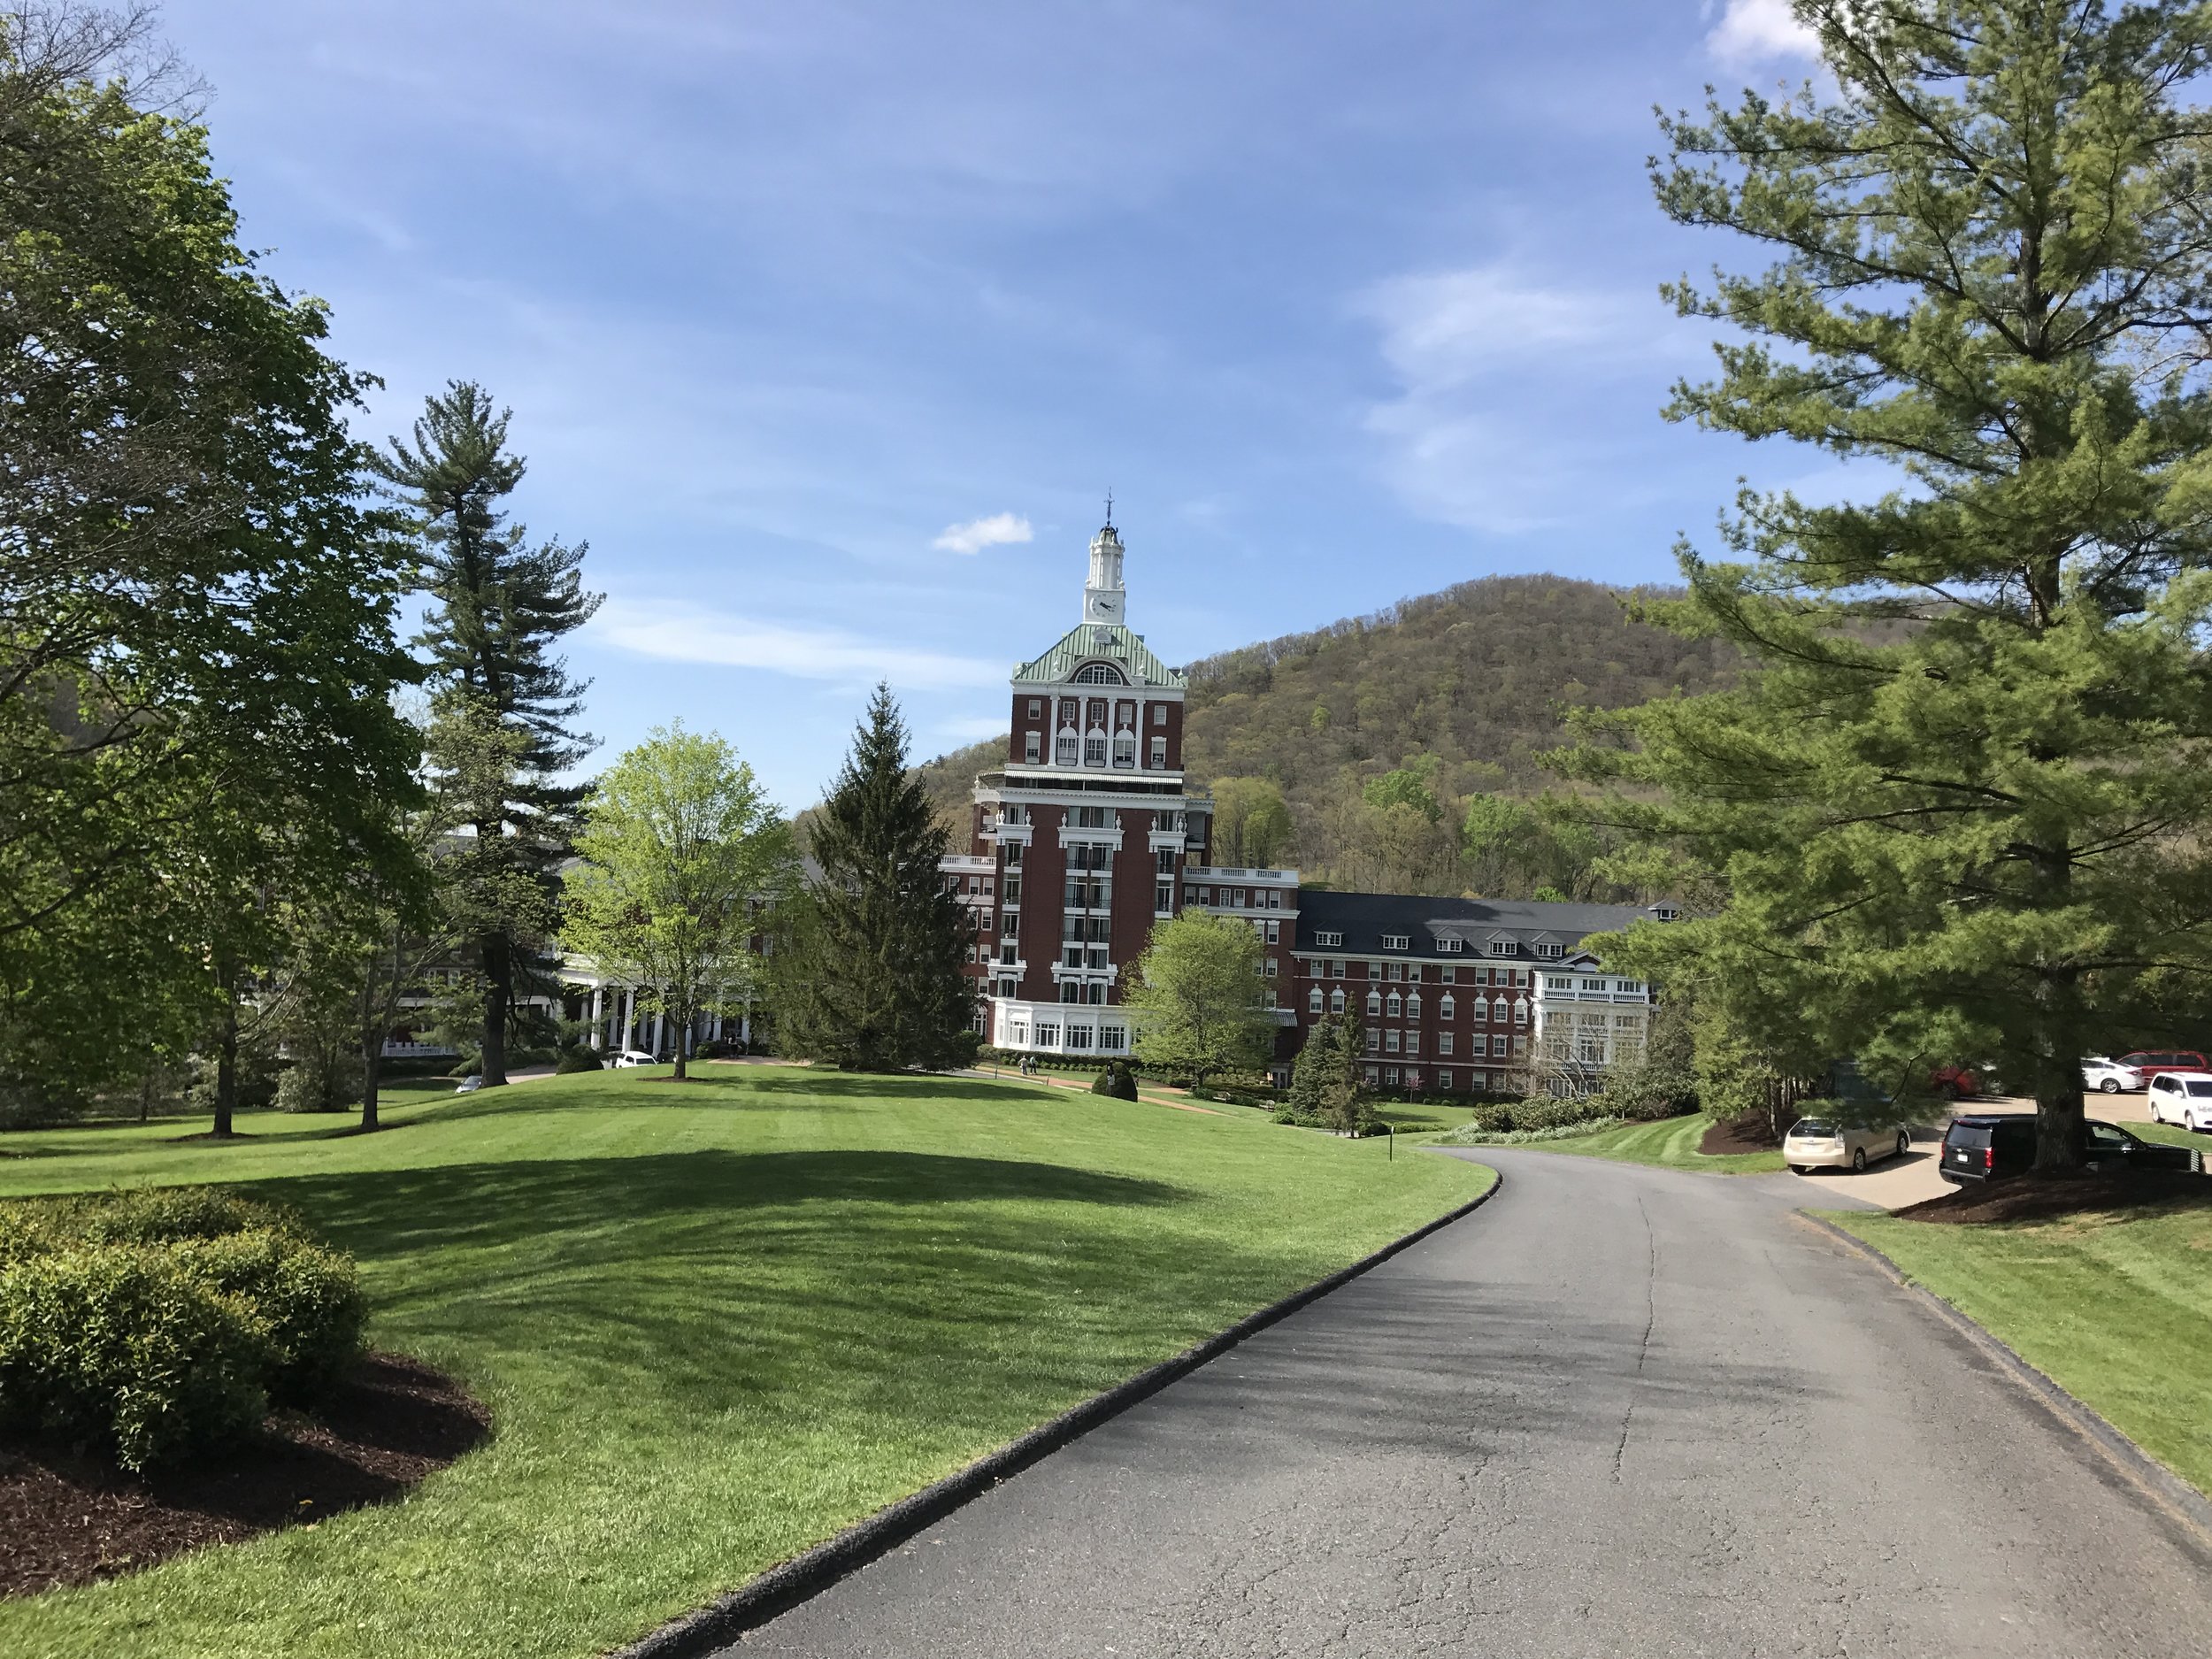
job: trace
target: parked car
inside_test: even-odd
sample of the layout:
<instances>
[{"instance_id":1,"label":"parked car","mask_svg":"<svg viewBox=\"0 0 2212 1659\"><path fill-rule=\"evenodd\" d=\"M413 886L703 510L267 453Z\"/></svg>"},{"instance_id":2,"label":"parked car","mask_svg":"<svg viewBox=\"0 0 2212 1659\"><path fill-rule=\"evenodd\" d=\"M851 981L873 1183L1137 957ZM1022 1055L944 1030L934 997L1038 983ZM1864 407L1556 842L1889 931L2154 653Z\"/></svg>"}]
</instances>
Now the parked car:
<instances>
[{"instance_id":1,"label":"parked car","mask_svg":"<svg viewBox=\"0 0 2212 1659\"><path fill-rule=\"evenodd\" d=\"M634 1049L625 1049L615 1054L608 1064L614 1068L631 1068L653 1065L659 1063L655 1056L644 1051Z\"/></svg>"},{"instance_id":2,"label":"parked car","mask_svg":"<svg viewBox=\"0 0 2212 1659\"><path fill-rule=\"evenodd\" d=\"M1945 1180L1959 1185L2001 1179L2024 1173L2033 1164L2037 1122L2032 1114L1974 1113L1955 1118L1946 1133L1939 1171ZM2119 1126L2088 1119L2084 1125L2087 1166L2099 1171L2200 1170L2202 1155L2191 1148L2145 1141Z\"/></svg>"},{"instance_id":3,"label":"parked car","mask_svg":"<svg viewBox=\"0 0 2212 1659\"><path fill-rule=\"evenodd\" d=\"M1971 1066L1946 1064L1936 1066L1930 1074L1929 1087L1939 1099L1954 1100L1978 1096L1984 1091L1980 1071Z\"/></svg>"},{"instance_id":4,"label":"parked car","mask_svg":"<svg viewBox=\"0 0 2212 1659\"><path fill-rule=\"evenodd\" d=\"M2081 1062L2084 1087L2108 1094L2134 1091L2144 1087L2145 1074L2132 1066L2104 1056L2089 1056Z\"/></svg>"},{"instance_id":5,"label":"parked car","mask_svg":"<svg viewBox=\"0 0 2212 1659\"><path fill-rule=\"evenodd\" d=\"M2152 1078L2147 1093L2152 1122L2169 1123L2196 1132L2212 1133L2212 1071L2168 1071Z\"/></svg>"},{"instance_id":6,"label":"parked car","mask_svg":"<svg viewBox=\"0 0 2212 1659\"><path fill-rule=\"evenodd\" d=\"M1908 1154L1912 1141L1909 1128L1895 1125L1853 1127L1830 1120L1807 1118L1795 1123L1784 1140L1785 1164L1795 1173L1803 1174L1815 1168L1849 1168L1855 1172L1863 1171L1871 1162Z\"/></svg>"},{"instance_id":7,"label":"parked car","mask_svg":"<svg viewBox=\"0 0 2212 1659\"><path fill-rule=\"evenodd\" d=\"M2147 1079L2165 1071L2212 1070L2205 1055L2193 1051L2138 1051L2119 1056L2118 1064L2137 1071Z\"/></svg>"},{"instance_id":8,"label":"parked car","mask_svg":"<svg viewBox=\"0 0 2212 1659\"><path fill-rule=\"evenodd\" d=\"M455 1094L476 1092L483 1088L484 1079L480 1074L472 1074L463 1079L455 1090Z\"/></svg>"}]
</instances>

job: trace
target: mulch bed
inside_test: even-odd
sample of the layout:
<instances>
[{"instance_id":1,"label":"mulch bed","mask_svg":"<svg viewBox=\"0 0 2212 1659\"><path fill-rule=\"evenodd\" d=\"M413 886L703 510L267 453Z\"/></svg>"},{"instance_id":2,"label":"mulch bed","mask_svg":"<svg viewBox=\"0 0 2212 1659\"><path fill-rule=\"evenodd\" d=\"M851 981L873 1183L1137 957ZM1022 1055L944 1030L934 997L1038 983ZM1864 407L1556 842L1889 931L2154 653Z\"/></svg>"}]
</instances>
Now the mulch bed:
<instances>
[{"instance_id":1,"label":"mulch bed","mask_svg":"<svg viewBox=\"0 0 2212 1659\"><path fill-rule=\"evenodd\" d=\"M373 1352L313 1419L287 1413L272 1417L257 1440L203 1463L138 1479L104 1464L18 1440L0 1441L0 1594L23 1594L116 1577L204 1545L233 1541L396 1497L482 1441L490 1433L489 1414L451 1378L405 1356Z\"/></svg>"},{"instance_id":2,"label":"mulch bed","mask_svg":"<svg viewBox=\"0 0 2212 1659\"><path fill-rule=\"evenodd\" d=\"M2212 1207L2212 1180L2200 1174L2179 1171L2148 1171L2132 1174L2045 1176L2031 1174L1962 1187L1893 1212L1901 1217L1931 1223L1969 1224L2049 1219L2079 1213L2166 1207Z\"/></svg>"},{"instance_id":3,"label":"mulch bed","mask_svg":"<svg viewBox=\"0 0 2212 1659\"><path fill-rule=\"evenodd\" d=\"M1780 1143L1770 1137L1765 1118L1760 1116L1732 1122L1717 1121L1709 1126L1701 1139L1698 1150L1703 1156L1723 1156L1775 1151Z\"/></svg>"}]
</instances>

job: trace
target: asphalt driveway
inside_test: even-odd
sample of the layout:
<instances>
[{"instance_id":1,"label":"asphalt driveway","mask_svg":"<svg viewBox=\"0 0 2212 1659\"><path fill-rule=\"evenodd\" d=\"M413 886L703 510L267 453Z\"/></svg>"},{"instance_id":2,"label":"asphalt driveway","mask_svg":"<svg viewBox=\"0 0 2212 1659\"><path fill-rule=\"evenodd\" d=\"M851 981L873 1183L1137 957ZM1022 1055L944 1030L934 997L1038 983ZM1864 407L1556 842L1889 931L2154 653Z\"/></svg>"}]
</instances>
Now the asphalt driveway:
<instances>
[{"instance_id":1,"label":"asphalt driveway","mask_svg":"<svg viewBox=\"0 0 2212 1659\"><path fill-rule=\"evenodd\" d=\"M1855 1655L2196 1659L2212 1650L2212 1548L2147 1502L2111 1463L1879 1273L1790 1214L1805 1188L1790 1176L1729 1179L1487 1148L1508 1187L1486 1207L1205 1367L968 1506L894 1554L746 1638L732 1654L812 1659L1094 1655Z\"/></svg>"}]
</instances>

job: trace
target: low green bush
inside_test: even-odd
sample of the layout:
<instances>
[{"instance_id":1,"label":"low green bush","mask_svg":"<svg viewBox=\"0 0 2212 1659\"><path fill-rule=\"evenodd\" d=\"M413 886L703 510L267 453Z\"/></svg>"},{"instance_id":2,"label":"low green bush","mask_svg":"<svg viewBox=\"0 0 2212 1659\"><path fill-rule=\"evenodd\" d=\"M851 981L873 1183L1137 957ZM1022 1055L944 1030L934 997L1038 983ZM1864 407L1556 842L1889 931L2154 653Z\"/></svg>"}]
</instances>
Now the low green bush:
<instances>
[{"instance_id":1,"label":"low green bush","mask_svg":"<svg viewBox=\"0 0 2212 1659\"><path fill-rule=\"evenodd\" d=\"M219 1445L257 1425L271 1400L305 1405L325 1391L361 1352L366 1309L351 1259L311 1240L290 1212L215 1188L149 1189L0 1205L0 1421L105 1453L133 1471Z\"/></svg>"},{"instance_id":2,"label":"low green bush","mask_svg":"<svg viewBox=\"0 0 2212 1659\"><path fill-rule=\"evenodd\" d=\"M1568 1128L1619 1116L1602 1099L1594 1096L1582 1099L1535 1098L1509 1101L1488 1101L1474 1108L1469 1126L1478 1133L1493 1134Z\"/></svg>"},{"instance_id":3,"label":"low green bush","mask_svg":"<svg viewBox=\"0 0 2212 1659\"><path fill-rule=\"evenodd\" d=\"M270 1368L271 1348L262 1327L241 1300L223 1294L167 1249L142 1246L82 1244L17 1260L0 1269L0 1417L14 1427L80 1447L101 1449L134 1471L234 1439L257 1425L268 1406L261 1379Z\"/></svg>"},{"instance_id":4,"label":"low green bush","mask_svg":"<svg viewBox=\"0 0 2212 1659\"><path fill-rule=\"evenodd\" d=\"M1110 1064L1098 1073L1090 1086L1090 1092L1095 1094L1133 1102L1139 1098L1136 1079L1125 1065L1117 1062Z\"/></svg>"},{"instance_id":5,"label":"low green bush","mask_svg":"<svg viewBox=\"0 0 2212 1659\"><path fill-rule=\"evenodd\" d=\"M603 1070L603 1063L596 1052L586 1047L579 1046L563 1050L556 1063L555 1072L563 1075Z\"/></svg>"}]
</instances>

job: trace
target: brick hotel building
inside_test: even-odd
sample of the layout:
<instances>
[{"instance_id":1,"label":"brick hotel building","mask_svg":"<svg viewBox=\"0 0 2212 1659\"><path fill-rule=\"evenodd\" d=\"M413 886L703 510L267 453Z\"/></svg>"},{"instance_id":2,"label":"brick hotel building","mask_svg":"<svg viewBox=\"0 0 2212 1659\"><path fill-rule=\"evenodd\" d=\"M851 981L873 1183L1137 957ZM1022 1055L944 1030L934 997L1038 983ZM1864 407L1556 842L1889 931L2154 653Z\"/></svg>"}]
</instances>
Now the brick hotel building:
<instances>
[{"instance_id":1,"label":"brick hotel building","mask_svg":"<svg viewBox=\"0 0 2212 1659\"><path fill-rule=\"evenodd\" d=\"M1155 924L1192 908L1247 919L1262 939L1279 1028L1273 1071L1285 1079L1308 1027L1325 1011L1357 1010L1366 1029L1370 1083L1450 1094L1522 1093L1536 1060L1548 1057L1548 1076L1585 1079L1642 1047L1652 997L1644 983L1604 972L1581 941L1671 910L1302 890L1297 871L1217 867L1209 859L1211 803L1182 772L1186 676L1164 664L1127 626L1123 544L1110 522L1091 541L1081 623L1012 674L1010 735L1004 765L977 778L970 849L944 859L947 881L969 904L976 933L969 969L979 987L979 1028L995 1047L1043 1056L1096 1058L1128 1053L1133 1036L1122 995Z\"/></svg>"}]
</instances>

